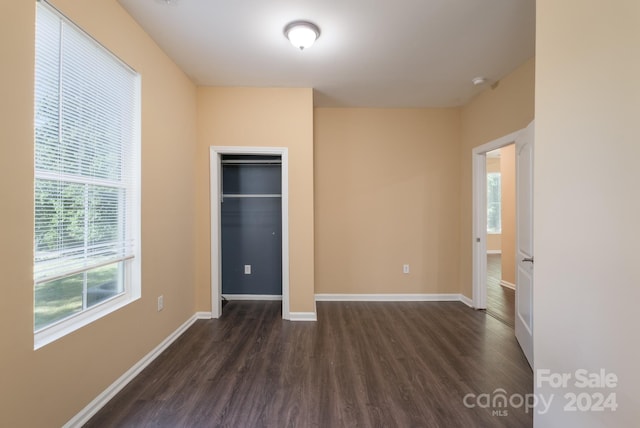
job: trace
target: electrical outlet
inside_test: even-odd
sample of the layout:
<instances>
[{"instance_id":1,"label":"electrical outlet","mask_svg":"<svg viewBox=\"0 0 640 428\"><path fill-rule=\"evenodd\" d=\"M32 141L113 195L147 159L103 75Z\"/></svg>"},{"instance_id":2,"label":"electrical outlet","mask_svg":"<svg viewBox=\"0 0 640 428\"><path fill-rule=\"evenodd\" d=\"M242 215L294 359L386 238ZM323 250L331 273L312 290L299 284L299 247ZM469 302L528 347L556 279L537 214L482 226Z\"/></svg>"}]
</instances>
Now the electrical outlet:
<instances>
[{"instance_id":1,"label":"electrical outlet","mask_svg":"<svg viewBox=\"0 0 640 428\"><path fill-rule=\"evenodd\" d=\"M244 265L244 274L246 275L250 275L251 273L251 265Z\"/></svg>"},{"instance_id":2,"label":"electrical outlet","mask_svg":"<svg viewBox=\"0 0 640 428\"><path fill-rule=\"evenodd\" d=\"M157 310L158 312L162 310L164 306L163 295L159 295L157 301Z\"/></svg>"},{"instance_id":3,"label":"electrical outlet","mask_svg":"<svg viewBox=\"0 0 640 428\"><path fill-rule=\"evenodd\" d=\"M403 267L403 273L405 274L409 274L410 272L410 268L409 264L404 264Z\"/></svg>"}]
</instances>

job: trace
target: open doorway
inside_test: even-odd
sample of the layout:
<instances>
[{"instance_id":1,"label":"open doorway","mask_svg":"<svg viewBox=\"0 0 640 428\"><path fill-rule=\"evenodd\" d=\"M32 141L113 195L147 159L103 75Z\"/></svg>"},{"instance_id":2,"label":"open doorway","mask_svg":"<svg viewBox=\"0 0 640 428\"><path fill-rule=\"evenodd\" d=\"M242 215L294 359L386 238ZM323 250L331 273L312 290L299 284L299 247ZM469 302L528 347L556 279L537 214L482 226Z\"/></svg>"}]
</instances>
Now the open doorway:
<instances>
[{"instance_id":1,"label":"open doorway","mask_svg":"<svg viewBox=\"0 0 640 428\"><path fill-rule=\"evenodd\" d=\"M488 153L498 151L505 147L514 146L517 138L521 131L517 131L475 148L472 153L473 195L473 235L474 239L473 252L473 289L472 304L475 309L487 309L488 290L487 286L488 270L488 251L491 237L488 233L488 206L487 202L488 192ZM501 255L506 253L512 249L501 247ZM500 278L502 281L502 257L500 257Z\"/></svg>"},{"instance_id":2,"label":"open doorway","mask_svg":"<svg viewBox=\"0 0 640 428\"><path fill-rule=\"evenodd\" d=\"M272 216L277 212L280 217L277 230L271 231L279 238L277 247L281 252L277 258L280 265L279 275L272 275L281 285L282 313L283 319L290 319L289 304L289 281L288 198L288 148L252 147L228 147L212 146L210 150L211 230L211 278L212 318L218 318L222 315L223 289L223 256L222 252L223 232L223 215L228 215L222 209L224 196L223 181L223 160L228 165L238 165L237 161L242 161L246 164L255 161L263 165L270 160L278 160L279 179L280 193L274 193L265 187L263 182L254 183L259 187L258 192L254 189L246 193L241 189L245 184L235 183L227 196L231 196L233 203L232 211L241 200L253 204L258 200L279 203L278 210L271 206L269 210ZM261 294L261 299L267 299L269 295L277 295L272 292L260 293L251 288L255 281L245 281L239 288L245 291L233 294L251 294L250 298L255 299L257 294ZM242 263L239 278L252 275L254 271L251 263ZM238 171L232 173L227 177L234 177ZM227 274L232 273L227 268Z\"/></svg>"},{"instance_id":3,"label":"open doorway","mask_svg":"<svg viewBox=\"0 0 640 428\"><path fill-rule=\"evenodd\" d=\"M515 219L516 212L515 191L515 144L511 144L486 153L487 201L487 230L486 234L487 256L487 303L486 310L488 314L514 328L515 300Z\"/></svg>"},{"instance_id":4,"label":"open doorway","mask_svg":"<svg viewBox=\"0 0 640 428\"><path fill-rule=\"evenodd\" d=\"M473 207L473 294L472 305L477 309L487 309L487 241L486 237L487 223L487 153L515 143L515 174L516 178L515 195L516 207L515 230L515 246L514 257L516 266L515 281L514 333L529 363L533 367L533 292L534 286L533 195L534 125L532 121L526 128L473 149L472 153L473 193L472 203Z\"/></svg>"}]
</instances>

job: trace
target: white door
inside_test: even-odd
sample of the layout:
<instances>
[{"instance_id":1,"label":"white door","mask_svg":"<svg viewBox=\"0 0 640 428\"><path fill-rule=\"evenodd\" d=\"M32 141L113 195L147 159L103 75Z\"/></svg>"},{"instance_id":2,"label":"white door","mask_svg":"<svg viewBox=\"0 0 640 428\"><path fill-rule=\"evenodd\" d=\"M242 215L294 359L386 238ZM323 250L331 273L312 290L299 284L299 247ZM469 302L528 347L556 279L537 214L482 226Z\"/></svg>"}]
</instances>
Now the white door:
<instances>
[{"instance_id":1,"label":"white door","mask_svg":"<svg viewBox=\"0 0 640 428\"><path fill-rule=\"evenodd\" d=\"M533 368L533 296L534 274L533 211L533 183L534 121L516 138L516 252L515 335L529 363Z\"/></svg>"}]
</instances>

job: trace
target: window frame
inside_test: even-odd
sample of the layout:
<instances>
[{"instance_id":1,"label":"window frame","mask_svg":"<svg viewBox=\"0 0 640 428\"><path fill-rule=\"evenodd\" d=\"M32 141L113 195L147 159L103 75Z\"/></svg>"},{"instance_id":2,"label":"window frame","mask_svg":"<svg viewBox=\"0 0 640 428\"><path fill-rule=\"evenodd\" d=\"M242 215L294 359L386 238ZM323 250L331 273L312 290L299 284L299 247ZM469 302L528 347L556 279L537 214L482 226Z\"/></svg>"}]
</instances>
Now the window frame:
<instances>
[{"instance_id":1,"label":"window frame","mask_svg":"<svg viewBox=\"0 0 640 428\"><path fill-rule=\"evenodd\" d=\"M133 113L131 125L132 131L131 140L127 148L131 153L131 165L130 186L124 187L133 195L127 203L128 211L123 226L129 229L127 236L132 239L132 257L124 257L120 260L113 260L103 265L118 264L119 275L122 275L123 291L85 309L86 287L83 288L83 301L82 310L36 330L35 323L35 314L36 302L35 298L36 286L46 281L33 279L34 350L42 347L126 306L141 297L141 231L140 227L141 209L141 81L140 74L54 7L45 1L38 0L36 6L56 15L61 21L100 50L131 72L134 88L131 101ZM47 173L43 170L39 172L34 169L34 199L37 180L46 180ZM76 273L85 273L85 280L88 272L98 267L86 266ZM34 216L34 270L36 261L35 246L35 229L36 225ZM90 185L93 180L88 176L81 184ZM36 82L34 82L34 114L36 107ZM75 273L69 269L62 278L71 277ZM57 100L57 113L61 112L61 100ZM34 134L34 163L36 158L35 139ZM64 61L64 56L60 55L59 64ZM33 211L35 216L37 207L34 205ZM63 179L60 183L69 183ZM58 81L63 78L58 75ZM53 281L47 278L46 282Z\"/></svg>"}]
</instances>

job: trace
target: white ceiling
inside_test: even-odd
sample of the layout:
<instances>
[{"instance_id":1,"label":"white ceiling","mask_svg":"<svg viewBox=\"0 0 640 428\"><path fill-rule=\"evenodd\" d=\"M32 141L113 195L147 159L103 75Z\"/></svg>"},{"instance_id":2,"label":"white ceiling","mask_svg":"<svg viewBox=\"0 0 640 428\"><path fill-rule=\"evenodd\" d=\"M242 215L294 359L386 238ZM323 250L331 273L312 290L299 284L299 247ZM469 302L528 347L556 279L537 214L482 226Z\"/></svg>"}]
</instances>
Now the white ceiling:
<instances>
[{"instance_id":1,"label":"white ceiling","mask_svg":"<svg viewBox=\"0 0 640 428\"><path fill-rule=\"evenodd\" d=\"M335 107L445 107L462 105L485 87L471 84L472 77L485 76L492 82L497 81L534 55L535 0L118 0L168 55L200 86L313 87L315 106ZM292 20L310 20L321 28L322 33L316 44L304 51L296 50L283 35L283 27Z\"/></svg>"}]
</instances>

